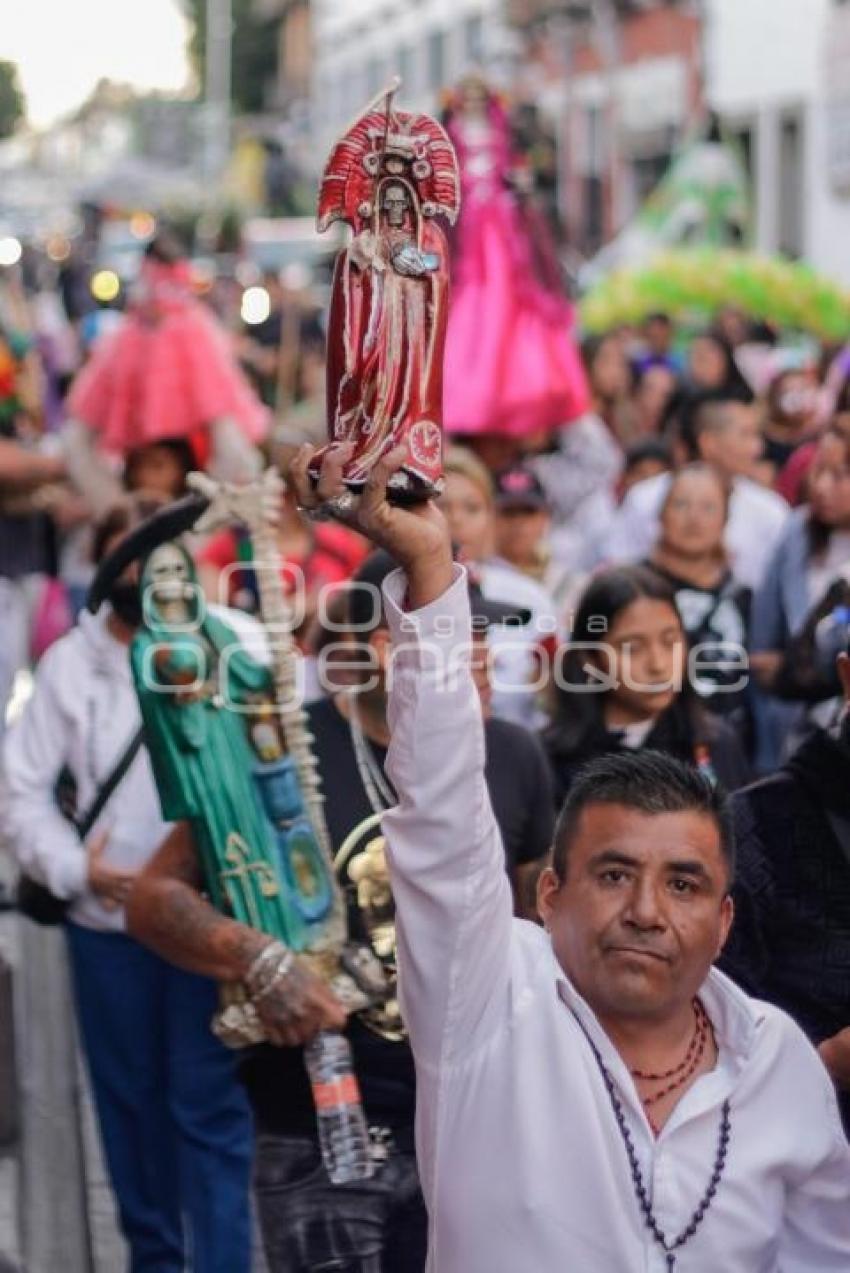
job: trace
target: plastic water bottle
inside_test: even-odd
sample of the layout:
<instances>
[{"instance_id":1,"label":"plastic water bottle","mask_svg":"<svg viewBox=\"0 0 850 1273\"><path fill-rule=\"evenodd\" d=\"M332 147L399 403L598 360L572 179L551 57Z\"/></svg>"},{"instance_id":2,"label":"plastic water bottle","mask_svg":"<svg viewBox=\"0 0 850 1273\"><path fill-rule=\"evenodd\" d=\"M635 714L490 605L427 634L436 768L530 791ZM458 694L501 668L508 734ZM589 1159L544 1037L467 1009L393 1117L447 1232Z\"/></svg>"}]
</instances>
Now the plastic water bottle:
<instances>
[{"instance_id":1,"label":"plastic water bottle","mask_svg":"<svg viewBox=\"0 0 850 1273\"><path fill-rule=\"evenodd\" d=\"M371 1178L374 1169L369 1137L349 1042L340 1032L322 1031L305 1048L305 1058L316 1110L318 1137L325 1167L332 1183L341 1184Z\"/></svg>"}]
</instances>

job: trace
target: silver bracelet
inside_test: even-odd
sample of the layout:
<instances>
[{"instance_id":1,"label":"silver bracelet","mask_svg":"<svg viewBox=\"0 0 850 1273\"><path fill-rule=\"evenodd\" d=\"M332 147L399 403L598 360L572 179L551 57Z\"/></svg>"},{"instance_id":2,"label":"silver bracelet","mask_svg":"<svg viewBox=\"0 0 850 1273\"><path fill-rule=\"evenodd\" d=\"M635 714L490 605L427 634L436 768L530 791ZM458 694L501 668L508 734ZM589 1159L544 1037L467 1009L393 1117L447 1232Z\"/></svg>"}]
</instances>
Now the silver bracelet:
<instances>
[{"instance_id":1,"label":"silver bracelet","mask_svg":"<svg viewBox=\"0 0 850 1273\"><path fill-rule=\"evenodd\" d=\"M278 985L288 977L292 970L295 959L293 952L287 951L286 957L282 958L269 981L258 991L251 995L251 1001L256 1005L263 1001Z\"/></svg>"},{"instance_id":2,"label":"silver bracelet","mask_svg":"<svg viewBox=\"0 0 850 1273\"><path fill-rule=\"evenodd\" d=\"M288 971L294 958L293 952L280 941L274 940L266 945L251 964L244 978L244 983L252 998L262 995L270 983L277 980L282 965Z\"/></svg>"}]
</instances>

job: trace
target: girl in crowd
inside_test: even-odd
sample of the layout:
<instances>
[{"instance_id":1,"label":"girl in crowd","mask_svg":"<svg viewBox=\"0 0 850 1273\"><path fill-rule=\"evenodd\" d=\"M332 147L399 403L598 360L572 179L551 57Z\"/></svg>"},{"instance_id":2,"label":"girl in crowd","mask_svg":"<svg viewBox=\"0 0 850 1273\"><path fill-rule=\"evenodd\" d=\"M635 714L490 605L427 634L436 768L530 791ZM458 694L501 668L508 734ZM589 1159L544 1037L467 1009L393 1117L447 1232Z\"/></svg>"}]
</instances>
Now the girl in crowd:
<instances>
[{"instance_id":1,"label":"girl in crowd","mask_svg":"<svg viewBox=\"0 0 850 1273\"><path fill-rule=\"evenodd\" d=\"M627 446L639 433L638 415L634 400L634 373L627 357L622 339L616 333L590 338L583 343L582 353L590 385L592 410L595 415L602 419L621 446Z\"/></svg>"},{"instance_id":2,"label":"girl in crowd","mask_svg":"<svg viewBox=\"0 0 850 1273\"><path fill-rule=\"evenodd\" d=\"M691 649L699 648L699 660L693 660L692 686L707 707L724 714L733 714L736 725L743 728L747 669L747 646L750 591L737 583L730 568L724 542L729 504L729 488L719 472L707 464L693 463L680 470L673 479L661 510L659 539L648 563L673 589Z\"/></svg>"},{"instance_id":3,"label":"girl in crowd","mask_svg":"<svg viewBox=\"0 0 850 1273\"><path fill-rule=\"evenodd\" d=\"M753 599L751 638L751 665L759 685L768 695L772 692L790 642L799 634L812 607L819 603L830 586L850 562L850 436L833 424L818 443L807 479L809 503L795 509L778 544L768 570ZM779 765L787 735L802 722L800 710L767 698L758 704L759 768L765 772Z\"/></svg>"},{"instance_id":4,"label":"girl in crowd","mask_svg":"<svg viewBox=\"0 0 850 1273\"><path fill-rule=\"evenodd\" d=\"M686 381L693 389L719 391L724 395L745 402L752 402L754 394L741 372L736 362L732 345L723 335L716 331L708 330L694 337L689 351Z\"/></svg>"},{"instance_id":5,"label":"girl in crowd","mask_svg":"<svg viewBox=\"0 0 850 1273\"><path fill-rule=\"evenodd\" d=\"M832 425L818 444L808 478L809 504L795 510L778 544L764 581L754 595L752 630L753 662L758 668L760 682L769 690L773 671L789 639L799 631L811 607L820 601L830 584L850 560L850 436Z\"/></svg>"},{"instance_id":6,"label":"girl in crowd","mask_svg":"<svg viewBox=\"0 0 850 1273\"><path fill-rule=\"evenodd\" d=\"M819 403L819 392L811 373L804 368L782 370L769 385L765 406L765 419L762 430L764 441L764 454L762 466L769 484L774 484L788 462L801 446L811 439L816 428Z\"/></svg>"},{"instance_id":7,"label":"girl in crowd","mask_svg":"<svg viewBox=\"0 0 850 1273\"><path fill-rule=\"evenodd\" d=\"M37 669L33 697L5 740L3 756L7 786L3 832L26 873L69 904L66 926L77 1015L91 1078L108 1169L129 1254L130 1272L192 1268L197 1273L249 1273L252 1258L249 1195L253 1135L247 1102L236 1077L235 1058L211 1033L210 1021L218 1005L213 982L178 971L125 933L124 906L134 879L167 834L147 752L139 743L140 711L130 671L129 646L142 616L137 579L121 578L98 615L83 613L79 625L52 646ZM68 770L76 787L78 818L87 815L123 759L129 765L84 842L56 804L54 789L61 770ZM95 529L95 560L99 560L159 505L136 497L112 508Z\"/></svg>"},{"instance_id":8,"label":"girl in crowd","mask_svg":"<svg viewBox=\"0 0 850 1273\"><path fill-rule=\"evenodd\" d=\"M743 751L732 727L703 708L688 678L688 642L671 585L646 565L603 570L590 582L579 604L570 643L556 672L554 721L544 737L553 772L557 801L562 803L578 768L593 757L620 750L656 749L693 764L731 790L743 785L749 776Z\"/></svg>"}]
</instances>

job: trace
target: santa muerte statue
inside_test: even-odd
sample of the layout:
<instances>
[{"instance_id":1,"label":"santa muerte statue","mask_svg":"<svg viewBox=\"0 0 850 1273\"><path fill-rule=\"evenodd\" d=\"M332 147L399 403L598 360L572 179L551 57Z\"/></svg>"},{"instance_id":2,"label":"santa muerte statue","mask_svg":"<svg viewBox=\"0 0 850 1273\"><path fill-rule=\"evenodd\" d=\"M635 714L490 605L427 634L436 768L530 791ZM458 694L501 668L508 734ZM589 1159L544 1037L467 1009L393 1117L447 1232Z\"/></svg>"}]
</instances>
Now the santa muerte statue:
<instances>
[{"instance_id":1,"label":"santa muerte statue","mask_svg":"<svg viewBox=\"0 0 850 1273\"><path fill-rule=\"evenodd\" d=\"M356 443L344 475L350 491L360 491L374 463L388 450L403 444L408 452L404 465L391 481L391 496L400 501L417 501L437 494L441 488L443 359L449 304L448 246L437 217L454 223L459 210L459 178L454 150L444 129L431 117L394 108L397 80L352 125L333 149L321 183L317 223L322 232L337 220L348 223L355 235L337 259L329 323L327 386L329 441ZM318 476L322 452L312 462L311 471Z\"/></svg>"}]
</instances>

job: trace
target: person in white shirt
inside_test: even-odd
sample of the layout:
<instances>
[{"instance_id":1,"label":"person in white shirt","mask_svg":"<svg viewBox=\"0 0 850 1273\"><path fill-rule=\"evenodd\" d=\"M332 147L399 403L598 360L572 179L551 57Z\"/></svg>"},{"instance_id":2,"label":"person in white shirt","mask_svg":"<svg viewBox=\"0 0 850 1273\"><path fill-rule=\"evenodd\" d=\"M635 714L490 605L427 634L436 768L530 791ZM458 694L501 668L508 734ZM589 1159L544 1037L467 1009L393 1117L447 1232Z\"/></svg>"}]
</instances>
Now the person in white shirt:
<instances>
[{"instance_id":1,"label":"person in white shirt","mask_svg":"<svg viewBox=\"0 0 850 1273\"><path fill-rule=\"evenodd\" d=\"M791 510L779 494L750 479L763 445L754 408L739 401L709 395L688 414L682 440L690 460L701 460L717 468L732 484L725 540L732 573L739 584L756 589L761 582ZM661 511L671 483L671 474L663 473L638 483L630 489L613 518L603 550L604 557L611 562L639 561L650 555L658 537Z\"/></svg>"},{"instance_id":2,"label":"person in white shirt","mask_svg":"<svg viewBox=\"0 0 850 1273\"><path fill-rule=\"evenodd\" d=\"M788 1015L748 997L712 967L731 925L732 850L725 802L709 782L670 757L628 755L602 760L575 784L556 831L553 865L543 876L538 895L546 930L512 917L510 889L500 868L502 850L485 783L480 705L462 654L469 646L470 618L463 569L453 563L446 525L432 503L406 509L388 504L385 485L404 457L396 449L377 466L352 512L340 477L348 452L342 447L326 459L316 492L307 478L308 450L293 467L302 505L328 505L393 554L403 568L383 588L395 648L389 710L391 740L388 767L400 804L383 818L397 912L401 999L418 1069L417 1148L429 1215L430 1273L621 1273L827 1273L850 1268L850 1153L840 1125L834 1091L820 1058Z\"/></svg>"},{"instance_id":3,"label":"person in white shirt","mask_svg":"<svg viewBox=\"0 0 850 1273\"><path fill-rule=\"evenodd\" d=\"M209 1024L218 1004L214 982L175 969L126 935L124 906L136 875L168 834L145 746L139 749L83 844L74 825L61 814L54 793L58 774L66 768L75 783L77 817L84 817L142 723L131 675L128 647L142 615L137 578L121 577L98 615L83 613L78 626L50 648L37 668L32 699L4 737L3 762L6 792L2 831L23 870L69 904L65 925L77 1016L91 1079L106 1160L132 1268L177 1273L190 1265L198 1273L249 1273L251 1263L250 1176L253 1145L250 1111L236 1076L234 1056L210 1032ZM131 497L108 511L94 531L95 559L100 559L157 506L147 499Z\"/></svg>"}]
</instances>

